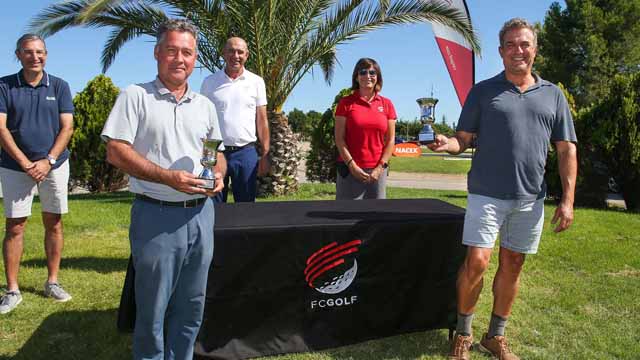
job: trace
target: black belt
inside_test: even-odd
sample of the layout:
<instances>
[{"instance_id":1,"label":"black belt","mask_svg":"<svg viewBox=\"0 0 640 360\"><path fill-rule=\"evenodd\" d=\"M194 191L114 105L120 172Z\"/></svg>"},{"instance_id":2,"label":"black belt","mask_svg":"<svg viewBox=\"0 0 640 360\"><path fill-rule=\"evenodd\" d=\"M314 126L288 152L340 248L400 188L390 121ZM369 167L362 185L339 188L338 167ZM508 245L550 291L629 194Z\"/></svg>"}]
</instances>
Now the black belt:
<instances>
[{"instance_id":1,"label":"black belt","mask_svg":"<svg viewBox=\"0 0 640 360\"><path fill-rule=\"evenodd\" d=\"M255 146L255 142L251 142L247 144L242 146L232 146L224 145L225 149L224 152L232 152L237 151L250 146Z\"/></svg>"},{"instance_id":2,"label":"black belt","mask_svg":"<svg viewBox=\"0 0 640 360\"><path fill-rule=\"evenodd\" d=\"M136 194L136 199L151 203L156 204L163 206L179 207L184 208L191 208L199 206L205 203L207 197L189 200L173 202L171 201L165 201L152 198L145 195L140 194Z\"/></svg>"}]
</instances>

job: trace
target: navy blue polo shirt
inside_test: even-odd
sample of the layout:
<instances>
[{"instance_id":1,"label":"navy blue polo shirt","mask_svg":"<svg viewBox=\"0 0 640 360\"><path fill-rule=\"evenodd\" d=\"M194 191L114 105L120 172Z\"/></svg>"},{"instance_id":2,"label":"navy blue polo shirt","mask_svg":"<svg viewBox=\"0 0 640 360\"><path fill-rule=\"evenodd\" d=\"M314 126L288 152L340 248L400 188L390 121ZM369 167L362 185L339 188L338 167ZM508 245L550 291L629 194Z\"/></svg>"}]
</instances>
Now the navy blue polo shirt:
<instances>
[{"instance_id":1,"label":"navy blue polo shirt","mask_svg":"<svg viewBox=\"0 0 640 360\"><path fill-rule=\"evenodd\" d=\"M7 114L7 126L16 144L29 160L34 161L46 158L55 141L61 129L60 114L65 113L73 113L74 109L68 82L45 72L39 84L35 88L25 81L21 72L0 78L0 113ZM19 171L23 171L19 164L8 154L3 151L0 155L0 167ZM69 156L69 152L66 148L60 155L54 168L59 167Z\"/></svg>"}]
</instances>

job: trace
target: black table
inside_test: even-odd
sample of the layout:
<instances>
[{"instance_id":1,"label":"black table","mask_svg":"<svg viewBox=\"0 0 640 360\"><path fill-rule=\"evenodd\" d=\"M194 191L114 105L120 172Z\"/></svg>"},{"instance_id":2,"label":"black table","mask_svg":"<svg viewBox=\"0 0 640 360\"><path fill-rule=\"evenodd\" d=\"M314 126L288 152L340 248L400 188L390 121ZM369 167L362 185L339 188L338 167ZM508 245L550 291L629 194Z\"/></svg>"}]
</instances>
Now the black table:
<instances>
[{"instance_id":1,"label":"black table","mask_svg":"<svg viewBox=\"0 0 640 360\"><path fill-rule=\"evenodd\" d=\"M240 359L283 353L319 350L403 333L442 328L454 329L456 320L455 284L457 271L464 258L465 249L461 244L464 209L431 198L406 200L313 201L245 203L216 205L216 221L214 258L209 277L204 318L196 348L197 358Z\"/></svg>"}]
</instances>

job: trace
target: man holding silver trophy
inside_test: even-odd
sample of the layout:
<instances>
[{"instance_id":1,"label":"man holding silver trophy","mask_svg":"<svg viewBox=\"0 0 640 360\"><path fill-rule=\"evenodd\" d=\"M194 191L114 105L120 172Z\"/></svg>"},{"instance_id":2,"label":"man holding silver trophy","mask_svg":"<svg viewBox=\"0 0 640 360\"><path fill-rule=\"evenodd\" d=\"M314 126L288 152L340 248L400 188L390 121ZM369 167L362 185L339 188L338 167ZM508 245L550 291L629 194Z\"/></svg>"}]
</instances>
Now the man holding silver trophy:
<instances>
[{"instance_id":1,"label":"man holding silver trophy","mask_svg":"<svg viewBox=\"0 0 640 360\"><path fill-rule=\"evenodd\" d=\"M524 265L526 255L537 253L544 221L544 200L546 193L544 171L550 141L557 150L559 173L562 181L563 195L551 222L556 223L555 232L565 231L573 222L573 206L577 169L576 136L570 111L565 96L557 86L531 72L537 50L536 29L524 19L516 18L506 22L499 33L500 46L499 50L504 66L503 72L474 86L466 99L454 137L437 136L429 147L434 151L446 151L452 154L459 154L476 142L476 150L468 177L468 200L463 233L463 244L468 246L466 258L459 272L457 281L458 303L458 323L449 358L457 360L467 360L473 340L471 323L477 302L483 286L483 277L488 267L496 239L500 235L499 261L497 272L493 281L493 307L489 328L480 341L479 349L501 360L515 360L520 359L508 348L505 336L505 327L518 291L519 277Z\"/></svg>"},{"instance_id":2,"label":"man holding silver trophy","mask_svg":"<svg viewBox=\"0 0 640 360\"><path fill-rule=\"evenodd\" d=\"M154 54L157 61L158 77L152 82L128 86L119 96L103 129L102 136L107 143L107 160L130 175L130 191L137 195L132 207L129 236L135 276L136 319L133 338L133 359L192 359L194 343L202 320L208 272L213 253L214 204L210 197L222 191L226 162L224 156L216 151L222 140L215 107L206 97L191 90L187 82L197 59L197 28L185 20L169 20L159 26Z\"/></svg>"}]
</instances>

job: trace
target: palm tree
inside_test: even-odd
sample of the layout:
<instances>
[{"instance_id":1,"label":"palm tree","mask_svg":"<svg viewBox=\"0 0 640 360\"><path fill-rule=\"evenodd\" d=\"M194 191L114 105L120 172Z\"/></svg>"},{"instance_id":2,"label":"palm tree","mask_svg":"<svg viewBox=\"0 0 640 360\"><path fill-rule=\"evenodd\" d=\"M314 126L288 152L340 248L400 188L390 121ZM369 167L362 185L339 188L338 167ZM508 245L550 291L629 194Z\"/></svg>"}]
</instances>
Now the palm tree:
<instances>
[{"instance_id":1,"label":"palm tree","mask_svg":"<svg viewBox=\"0 0 640 360\"><path fill-rule=\"evenodd\" d=\"M264 78L267 92L271 139L272 170L270 175L261 180L261 191L278 195L297 190L296 174L298 159L297 145L282 109L287 98L302 78L317 64L323 73L326 82L330 83L336 62L336 47L365 33L386 26L430 21L444 24L459 32L479 54L477 38L463 14L438 1L407 0L225 0L68 0L48 6L32 19L30 26L33 31L47 37L69 27L108 27L113 29L104 46L101 59L104 73L109 68L121 47L128 41L144 35L155 36L157 26L168 17L187 18L199 27L199 63L213 72L222 69L222 50L227 37L238 36L246 40L251 53L246 67Z\"/></svg>"}]
</instances>

